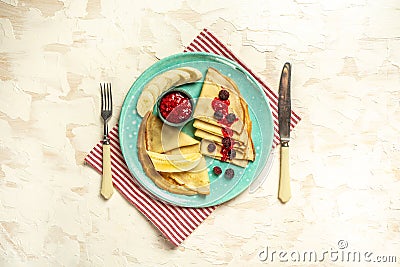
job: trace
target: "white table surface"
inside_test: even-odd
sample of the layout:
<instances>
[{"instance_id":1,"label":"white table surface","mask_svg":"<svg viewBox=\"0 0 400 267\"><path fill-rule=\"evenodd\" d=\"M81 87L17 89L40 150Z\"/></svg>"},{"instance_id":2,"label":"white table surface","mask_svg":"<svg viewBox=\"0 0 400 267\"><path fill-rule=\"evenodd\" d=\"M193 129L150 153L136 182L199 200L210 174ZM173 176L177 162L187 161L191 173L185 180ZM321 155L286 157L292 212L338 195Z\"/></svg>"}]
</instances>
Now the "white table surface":
<instances>
[{"instance_id":1,"label":"white table surface","mask_svg":"<svg viewBox=\"0 0 400 267\"><path fill-rule=\"evenodd\" d=\"M225 266L303 266L341 266L349 264L326 254L323 262L293 261L288 252L315 251L321 258L324 251L371 252L370 261L377 260L376 256L397 256L397 266L400 260L400 1L326 1L221 1L81 1L77 0L47 1L0 0L0 266L186 266L190 264ZM109 81L113 84L115 114L119 113L124 97L131 85L142 72L159 58L180 52L204 28L208 28L242 59L276 92L283 62L289 61L293 64L292 85L292 107L303 118L293 132L290 150L292 188L293 198L284 206L277 199L279 160L275 161L267 181L253 195L246 191L236 199L220 207L178 248L173 248L145 218L117 192L107 203L99 195L100 175L83 163L84 157L102 136L102 126L99 114L99 81ZM269 258L262 262L258 256L267 246ZM339 250L338 240L348 243L346 249ZM287 252L287 256L278 257L278 251ZM112 117L111 126L119 119L116 115ZM392 266L396 263L387 263L382 266Z\"/></svg>"}]
</instances>

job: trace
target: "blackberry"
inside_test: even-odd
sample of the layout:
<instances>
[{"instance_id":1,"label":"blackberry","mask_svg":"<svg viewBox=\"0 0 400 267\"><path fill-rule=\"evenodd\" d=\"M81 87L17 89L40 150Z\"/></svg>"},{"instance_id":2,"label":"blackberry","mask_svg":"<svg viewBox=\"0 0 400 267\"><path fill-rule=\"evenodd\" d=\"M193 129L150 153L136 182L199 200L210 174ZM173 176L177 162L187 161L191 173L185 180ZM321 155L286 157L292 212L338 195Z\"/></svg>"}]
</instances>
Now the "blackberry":
<instances>
[{"instance_id":1,"label":"blackberry","mask_svg":"<svg viewBox=\"0 0 400 267\"><path fill-rule=\"evenodd\" d=\"M219 166L215 166L214 168L213 166L213 171L216 175L220 175L222 172L221 168Z\"/></svg>"},{"instance_id":2,"label":"blackberry","mask_svg":"<svg viewBox=\"0 0 400 267\"><path fill-rule=\"evenodd\" d=\"M224 137L222 140L222 145L226 148L230 148L231 146L231 138L227 137Z\"/></svg>"},{"instance_id":3,"label":"blackberry","mask_svg":"<svg viewBox=\"0 0 400 267\"><path fill-rule=\"evenodd\" d=\"M217 110L216 112L215 110L214 117L215 119L220 120L223 118L223 114L221 110Z\"/></svg>"},{"instance_id":4,"label":"blackberry","mask_svg":"<svg viewBox=\"0 0 400 267\"><path fill-rule=\"evenodd\" d=\"M234 170L230 168L228 168L225 172L225 177L230 179L234 177Z\"/></svg>"},{"instance_id":5,"label":"blackberry","mask_svg":"<svg viewBox=\"0 0 400 267\"><path fill-rule=\"evenodd\" d=\"M226 118L229 123L233 123L236 119L236 118L235 114L231 113L229 113L226 117Z\"/></svg>"},{"instance_id":6,"label":"blackberry","mask_svg":"<svg viewBox=\"0 0 400 267\"><path fill-rule=\"evenodd\" d=\"M228 154L229 159L232 159L236 157L236 151L232 149L230 150L229 150L227 154Z\"/></svg>"},{"instance_id":7,"label":"blackberry","mask_svg":"<svg viewBox=\"0 0 400 267\"><path fill-rule=\"evenodd\" d=\"M219 95L218 95L221 100L227 100L229 97L229 93L228 91L223 89L224 90L220 90L219 93Z\"/></svg>"},{"instance_id":8,"label":"blackberry","mask_svg":"<svg viewBox=\"0 0 400 267\"><path fill-rule=\"evenodd\" d=\"M208 152L212 153L213 152L215 151L216 147L217 146L213 143L210 143L207 147Z\"/></svg>"}]
</instances>

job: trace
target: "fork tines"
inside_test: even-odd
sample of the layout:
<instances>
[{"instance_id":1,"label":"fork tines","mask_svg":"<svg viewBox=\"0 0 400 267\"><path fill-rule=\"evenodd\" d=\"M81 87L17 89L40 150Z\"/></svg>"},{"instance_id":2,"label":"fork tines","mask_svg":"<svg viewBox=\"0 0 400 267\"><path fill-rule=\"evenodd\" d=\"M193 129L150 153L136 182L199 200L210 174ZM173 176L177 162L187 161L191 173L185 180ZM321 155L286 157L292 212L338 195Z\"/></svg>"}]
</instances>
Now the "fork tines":
<instances>
[{"instance_id":1,"label":"fork tines","mask_svg":"<svg viewBox=\"0 0 400 267\"><path fill-rule=\"evenodd\" d=\"M103 175L101 187L101 194L105 199L109 199L113 193L112 173L111 164L110 140L108 136L108 121L112 115L112 102L111 83L107 83L101 84L100 82L101 96L101 116L103 120L104 131L103 142L103 157L102 159L103 163L102 167L103 167L102 171Z\"/></svg>"},{"instance_id":2,"label":"fork tines","mask_svg":"<svg viewBox=\"0 0 400 267\"><path fill-rule=\"evenodd\" d=\"M101 94L101 101L102 105L101 107L102 111L111 111L112 113L112 98L111 87L111 83L107 83L101 84L100 82Z\"/></svg>"}]
</instances>

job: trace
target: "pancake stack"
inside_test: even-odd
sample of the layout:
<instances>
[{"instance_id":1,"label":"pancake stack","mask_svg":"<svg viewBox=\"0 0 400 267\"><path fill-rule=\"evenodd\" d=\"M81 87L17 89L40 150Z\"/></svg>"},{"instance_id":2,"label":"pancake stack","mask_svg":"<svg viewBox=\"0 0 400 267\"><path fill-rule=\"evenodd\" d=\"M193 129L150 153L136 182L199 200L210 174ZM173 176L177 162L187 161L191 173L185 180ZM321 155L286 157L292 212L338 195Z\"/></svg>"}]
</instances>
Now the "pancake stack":
<instances>
[{"instance_id":1,"label":"pancake stack","mask_svg":"<svg viewBox=\"0 0 400 267\"><path fill-rule=\"evenodd\" d=\"M255 157L254 145L251 136L252 126L247 105L234 81L213 68L209 68L207 72L199 98L197 102L193 117L195 118L193 125L196 129L194 135L201 138L200 150L202 154L225 162L229 162L238 166L246 167L249 161L254 161Z\"/></svg>"},{"instance_id":2,"label":"pancake stack","mask_svg":"<svg viewBox=\"0 0 400 267\"><path fill-rule=\"evenodd\" d=\"M144 171L148 177L152 179L155 184L161 188L170 192L177 194L191 195L200 194L206 195L210 193L208 172L205 159L200 152L200 142L181 131L180 129L163 124L161 120L149 111L144 117L139 128L137 148L138 146L138 157Z\"/></svg>"}]
</instances>

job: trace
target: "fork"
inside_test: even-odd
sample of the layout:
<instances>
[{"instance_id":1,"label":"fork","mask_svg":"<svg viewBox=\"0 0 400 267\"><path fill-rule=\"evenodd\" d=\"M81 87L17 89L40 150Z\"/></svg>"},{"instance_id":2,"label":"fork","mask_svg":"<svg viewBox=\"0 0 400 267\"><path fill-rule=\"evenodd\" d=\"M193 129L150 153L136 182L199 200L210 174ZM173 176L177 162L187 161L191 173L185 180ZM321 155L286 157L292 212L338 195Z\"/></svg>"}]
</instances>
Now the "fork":
<instances>
[{"instance_id":1,"label":"fork","mask_svg":"<svg viewBox=\"0 0 400 267\"><path fill-rule=\"evenodd\" d=\"M103 83L103 86L100 82L101 96L101 116L103 120L104 125L103 148L103 164L102 177L101 190L101 194L105 199L109 199L113 193L113 187L111 169L110 144L110 140L108 136L108 121L112 115L112 102L111 83Z\"/></svg>"}]
</instances>

